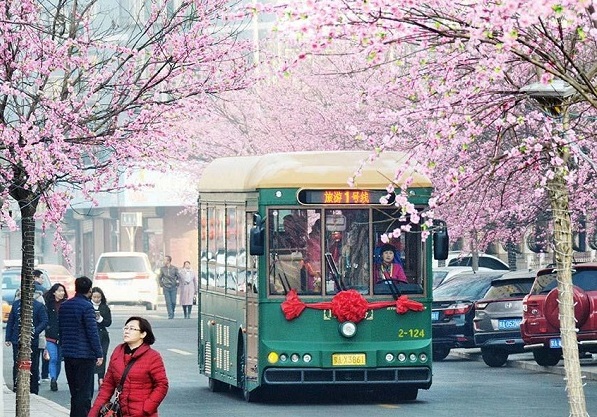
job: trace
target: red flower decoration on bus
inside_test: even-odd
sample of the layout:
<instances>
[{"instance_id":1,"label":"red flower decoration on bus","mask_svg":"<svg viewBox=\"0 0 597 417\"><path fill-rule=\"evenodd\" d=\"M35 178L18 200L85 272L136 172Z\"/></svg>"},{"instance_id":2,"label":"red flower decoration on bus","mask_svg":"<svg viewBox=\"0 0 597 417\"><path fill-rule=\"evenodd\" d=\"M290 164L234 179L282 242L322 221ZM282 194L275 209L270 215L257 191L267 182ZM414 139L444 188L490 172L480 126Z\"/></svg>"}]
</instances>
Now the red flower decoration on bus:
<instances>
[{"instance_id":1,"label":"red flower decoration on bus","mask_svg":"<svg viewBox=\"0 0 597 417\"><path fill-rule=\"evenodd\" d=\"M331 302L321 302L309 304L305 304L297 295L296 290L292 289L287 295L285 301L281 303L281 308L287 320L292 320L300 316L305 308L324 310L331 310L332 314L341 322L350 321L357 323L364 319L368 310L372 310L391 307L395 307L397 314L404 314L410 311L424 311L424 305L417 301L409 299L407 295L401 295L396 301L367 302L363 296L355 290L350 290L342 291L335 295Z\"/></svg>"},{"instance_id":2,"label":"red flower decoration on bus","mask_svg":"<svg viewBox=\"0 0 597 417\"><path fill-rule=\"evenodd\" d=\"M306 304L300 300L295 290L293 288L287 295L286 299L281 305L281 307L287 320L292 320L300 315L305 308L306 308Z\"/></svg>"},{"instance_id":3,"label":"red flower decoration on bus","mask_svg":"<svg viewBox=\"0 0 597 417\"><path fill-rule=\"evenodd\" d=\"M350 289L350 290L342 291L335 295L331 303L331 309L332 313L340 323L347 321L357 323L364 319L369 308L368 303L358 291Z\"/></svg>"}]
</instances>

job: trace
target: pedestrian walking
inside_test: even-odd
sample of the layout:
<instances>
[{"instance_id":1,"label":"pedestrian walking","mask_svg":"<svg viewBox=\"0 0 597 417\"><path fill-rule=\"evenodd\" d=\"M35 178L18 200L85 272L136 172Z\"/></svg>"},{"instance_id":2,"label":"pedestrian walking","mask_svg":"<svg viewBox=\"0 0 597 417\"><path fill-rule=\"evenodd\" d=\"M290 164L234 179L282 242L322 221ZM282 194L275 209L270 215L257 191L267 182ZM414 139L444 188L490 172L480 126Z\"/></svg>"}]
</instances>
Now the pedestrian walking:
<instances>
[{"instance_id":1,"label":"pedestrian walking","mask_svg":"<svg viewBox=\"0 0 597 417\"><path fill-rule=\"evenodd\" d=\"M98 388L102 385L105 374L107 358L107 354L109 346L110 340L108 329L112 323L111 309L108 305L104 292L98 287L93 287L92 290L91 300L95 311L95 315L101 344L103 353L103 363L95 368L95 372L98 376Z\"/></svg>"},{"instance_id":2,"label":"pedestrian walking","mask_svg":"<svg viewBox=\"0 0 597 417\"><path fill-rule=\"evenodd\" d=\"M195 272L191 269L191 265L189 261L185 261L180 271L181 278L180 291L180 303L183 309L184 319L191 319L191 313L194 300L197 294L198 287L197 276Z\"/></svg>"},{"instance_id":3,"label":"pedestrian walking","mask_svg":"<svg viewBox=\"0 0 597 417\"><path fill-rule=\"evenodd\" d=\"M113 395L117 386L122 383L122 389L119 395L119 401L123 416L130 417L158 417L158 408L168 392L169 385L163 360L159 352L150 347L156 342L150 323L143 317L129 317L123 329L123 343L117 346L112 353L104 381L99 390L98 395L89 414L89 417L98 417L101 408ZM123 375L128 367L128 372L122 382Z\"/></svg>"},{"instance_id":4,"label":"pedestrian walking","mask_svg":"<svg viewBox=\"0 0 597 417\"><path fill-rule=\"evenodd\" d=\"M90 409L93 392L93 383L95 367L103 364L103 352L101 347L94 309L90 300L91 294L92 280L85 276L75 279L75 296L64 302L59 310L59 320L60 340L65 366L65 370L71 397L70 417L87 417Z\"/></svg>"},{"instance_id":5,"label":"pedestrian walking","mask_svg":"<svg viewBox=\"0 0 597 417\"><path fill-rule=\"evenodd\" d=\"M62 303L66 301L68 297L65 286L59 283L55 283L44 295L45 305L48 316L48 324L45 331L46 339L46 349L49 359L49 366L48 368L50 380L50 387L51 391L58 391L57 380L61 372L61 365L62 359L60 341L59 316L59 311Z\"/></svg>"},{"instance_id":6,"label":"pedestrian walking","mask_svg":"<svg viewBox=\"0 0 597 417\"><path fill-rule=\"evenodd\" d=\"M181 281L181 276L177 267L176 267L171 264L172 260L171 256L166 255L164 261L164 265L160 268L160 272L158 277L158 281L163 290L167 311L168 319L173 319L175 314L177 291L179 285Z\"/></svg>"},{"instance_id":7,"label":"pedestrian walking","mask_svg":"<svg viewBox=\"0 0 597 417\"><path fill-rule=\"evenodd\" d=\"M30 348L31 348L30 377L30 393L39 394L39 371L40 367L38 350L40 334L45 330L48 320L47 314L44 305L36 299L33 299L33 324ZM5 341L5 345L9 347L12 346L13 354L13 391L16 391L19 365L18 356L20 331L21 301L20 297L21 293L20 289L15 292L15 301L13 302L6 326Z\"/></svg>"}]
</instances>

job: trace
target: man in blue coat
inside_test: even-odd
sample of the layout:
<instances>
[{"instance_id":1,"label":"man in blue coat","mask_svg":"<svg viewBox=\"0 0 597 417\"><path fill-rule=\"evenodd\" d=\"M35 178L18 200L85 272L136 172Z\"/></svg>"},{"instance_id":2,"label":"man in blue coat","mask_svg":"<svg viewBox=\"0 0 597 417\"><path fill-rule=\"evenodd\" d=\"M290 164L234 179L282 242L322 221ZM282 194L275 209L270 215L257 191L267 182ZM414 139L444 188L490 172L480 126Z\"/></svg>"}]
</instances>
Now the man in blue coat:
<instances>
[{"instance_id":1,"label":"man in blue coat","mask_svg":"<svg viewBox=\"0 0 597 417\"><path fill-rule=\"evenodd\" d=\"M48 323L48 318L45 306L40 302L34 299L33 302L33 325L31 341L31 361L30 392L37 395L39 391L39 358L38 349L40 333L44 331ZM17 290L10 314L6 326L5 343L7 347L12 345L13 351L13 382L14 386L13 390L16 390L18 362L18 352L20 329L20 319L21 307L20 290Z\"/></svg>"},{"instance_id":2,"label":"man in blue coat","mask_svg":"<svg viewBox=\"0 0 597 417\"><path fill-rule=\"evenodd\" d=\"M93 381L95 366L100 366L103 361L103 353L99 338L94 309L90 300L91 295L92 281L87 277L83 276L75 279L75 296L63 303L59 310L59 322L61 350L64 358L65 370L71 396L71 402L70 417L87 417L91 407L91 402L93 395Z\"/></svg>"}]
</instances>

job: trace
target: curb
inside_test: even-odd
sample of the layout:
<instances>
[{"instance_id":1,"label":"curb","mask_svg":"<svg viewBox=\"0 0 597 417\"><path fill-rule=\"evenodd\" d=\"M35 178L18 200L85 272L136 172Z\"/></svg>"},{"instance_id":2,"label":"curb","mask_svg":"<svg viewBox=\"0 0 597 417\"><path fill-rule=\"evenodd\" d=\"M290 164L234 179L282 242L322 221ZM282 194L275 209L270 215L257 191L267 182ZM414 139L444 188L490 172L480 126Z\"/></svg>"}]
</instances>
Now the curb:
<instances>
[{"instance_id":1,"label":"curb","mask_svg":"<svg viewBox=\"0 0 597 417\"><path fill-rule=\"evenodd\" d=\"M508 362L503 366L554 374L565 376L566 372L561 360L560 364L552 367L538 365L534 360L520 359L514 359L518 354L514 354L509 357ZM581 376L586 380L597 381L597 358L582 360L581 365L586 369L581 369ZM452 349L450 355L466 359L478 361L483 361L479 349L472 349L468 350L460 349ZM587 369L585 367L594 368L592 369Z\"/></svg>"}]
</instances>

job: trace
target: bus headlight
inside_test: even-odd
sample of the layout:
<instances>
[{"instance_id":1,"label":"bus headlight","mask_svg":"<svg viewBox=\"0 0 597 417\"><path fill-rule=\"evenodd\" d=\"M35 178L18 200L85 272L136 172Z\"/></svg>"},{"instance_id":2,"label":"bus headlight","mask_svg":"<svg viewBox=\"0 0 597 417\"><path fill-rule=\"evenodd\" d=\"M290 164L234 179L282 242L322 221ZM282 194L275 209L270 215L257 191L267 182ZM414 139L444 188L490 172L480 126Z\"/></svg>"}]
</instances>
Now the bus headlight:
<instances>
[{"instance_id":1,"label":"bus headlight","mask_svg":"<svg viewBox=\"0 0 597 417\"><path fill-rule=\"evenodd\" d=\"M392 362L394 359L394 355L391 353L387 353L385 356L385 360L388 362Z\"/></svg>"},{"instance_id":2,"label":"bus headlight","mask_svg":"<svg viewBox=\"0 0 597 417\"><path fill-rule=\"evenodd\" d=\"M348 321L344 322L339 325L339 331L341 335L347 338L351 338L352 337L356 334L357 328L355 323Z\"/></svg>"},{"instance_id":3,"label":"bus headlight","mask_svg":"<svg viewBox=\"0 0 597 417\"><path fill-rule=\"evenodd\" d=\"M292 353L294 354L291 354L290 358L291 362L296 363L299 361L300 357L297 353Z\"/></svg>"},{"instance_id":4,"label":"bus headlight","mask_svg":"<svg viewBox=\"0 0 597 417\"><path fill-rule=\"evenodd\" d=\"M303 361L306 363L310 363L312 360L312 356L309 354L304 354L303 357Z\"/></svg>"},{"instance_id":5,"label":"bus headlight","mask_svg":"<svg viewBox=\"0 0 597 417\"><path fill-rule=\"evenodd\" d=\"M406 355L403 353L399 353L397 357L398 361L403 362L407 361L406 360Z\"/></svg>"},{"instance_id":6,"label":"bus headlight","mask_svg":"<svg viewBox=\"0 0 597 417\"><path fill-rule=\"evenodd\" d=\"M269 363L273 364L277 362L279 358L278 354L275 352L270 352L267 358Z\"/></svg>"}]
</instances>

